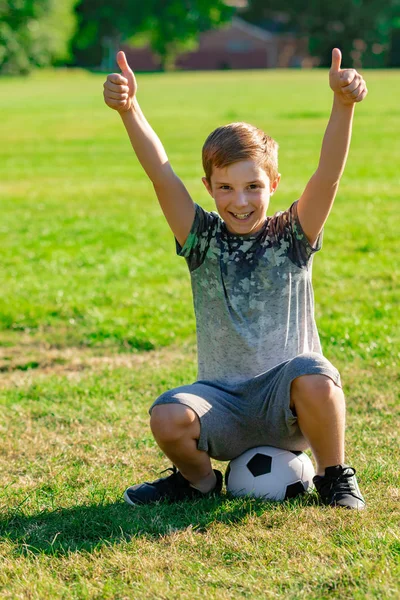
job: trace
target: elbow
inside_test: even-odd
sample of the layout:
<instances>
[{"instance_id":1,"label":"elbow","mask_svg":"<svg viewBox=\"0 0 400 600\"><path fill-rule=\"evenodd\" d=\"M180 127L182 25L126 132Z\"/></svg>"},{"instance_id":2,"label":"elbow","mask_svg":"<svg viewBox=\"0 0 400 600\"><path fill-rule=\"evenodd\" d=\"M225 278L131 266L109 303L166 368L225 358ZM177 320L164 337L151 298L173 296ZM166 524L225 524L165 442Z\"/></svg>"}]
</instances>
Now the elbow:
<instances>
[{"instance_id":1,"label":"elbow","mask_svg":"<svg viewBox=\"0 0 400 600\"><path fill-rule=\"evenodd\" d=\"M154 188L158 188L164 185L177 177L172 168L168 160L150 174L148 174L153 184Z\"/></svg>"},{"instance_id":2,"label":"elbow","mask_svg":"<svg viewBox=\"0 0 400 600\"><path fill-rule=\"evenodd\" d=\"M323 169L318 169L314 175L313 178L315 182L320 187L330 191L333 193L336 193L340 183L342 175L342 172L338 173L327 172Z\"/></svg>"}]
</instances>

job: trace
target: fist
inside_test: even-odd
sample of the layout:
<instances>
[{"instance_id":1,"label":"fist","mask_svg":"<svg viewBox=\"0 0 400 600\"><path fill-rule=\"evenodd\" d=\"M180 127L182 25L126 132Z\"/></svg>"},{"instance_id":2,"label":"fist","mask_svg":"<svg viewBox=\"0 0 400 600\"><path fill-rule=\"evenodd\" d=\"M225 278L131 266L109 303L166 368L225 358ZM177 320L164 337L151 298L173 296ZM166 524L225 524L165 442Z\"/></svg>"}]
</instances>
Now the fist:
<instances>
[{"instance_id":1,"label":"fist","mask_svg":"<svg viewBox=\"0 0 400 600\"><path fill-rule=\"evenodd\" d=\"M103 92L105 103L111 108L121 113L125 112L131 109L135 95L137 91L137 85L135 77L127 62L124 52L120 51L117 55L117 63L121 70L122 74L114 73L109 75L103 86L104 90Z\"/></svg>"},{"instance_id":2,"label":"fist","mask_svg":"<svg viewBox=\"0 0 400 600\"><path fill-rule=\"evenodd\" d=\"M365 81L359 73L354 69L341 69L341 64L342 56L340 50L335 48L332 53L332 64L329 73L329 80L331 88L337 96L345 105L349 105L360 102L365 98L368 92Z\"/></svg>"}]
</instances>

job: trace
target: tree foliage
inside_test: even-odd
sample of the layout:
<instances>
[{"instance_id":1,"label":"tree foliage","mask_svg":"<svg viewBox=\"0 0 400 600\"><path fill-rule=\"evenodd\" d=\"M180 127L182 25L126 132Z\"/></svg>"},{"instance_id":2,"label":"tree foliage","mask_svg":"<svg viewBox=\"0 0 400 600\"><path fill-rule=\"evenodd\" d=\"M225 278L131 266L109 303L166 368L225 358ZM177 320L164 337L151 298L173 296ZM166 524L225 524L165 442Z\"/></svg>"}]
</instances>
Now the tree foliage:
<instances>
[{"instance_id":1,"label":"tree foliage","mask_svg":"<svg viewBox=\"0 0 400 600\"><path fill-rule=\"evenodd\" d=\"M33 67L69 61L71 46L75 64L92 67L113 68L116 50L122 41L148 42L160 58L163 68L171 64L180 50L196 47L199 33L229 20L235 10L223 0L0 0L0 73L28 73ZM334 46L340 47L344 56L344 65L371 66L400 65L400 0L337 0L333 2L314 0L249 0L249 8L241 15L250 22L283 31L287 30L308 38L310 53L317 57L322 66L329 66L331 59L331 51Z\"/></svg>"},{"instance_id":2,"label":"tree foliage","mask_svg":"<svg viewBox=\"0 0 400 600\"><path fill-rule=\"evenodd\" d=\"M147 18L146 27L149 37L151 48L159 55L164 66L174 59L178 51L184 49L198 39L199 33L217 26L231 17L233 11L224 2L217 0L177 0L169 3L164 0L153 0L148 3L153 5L152 9Z\"/></svg>"},{"instance_id":3,"label":"tree foliage","mask_svg":"<svg viewBox=\"0 0 400 600\"><path fill-rule=\"evenodd\" d=\"M7 74L27 74L36 66L46 66L57 60L65 60L68 56L68 46L75 24L73 9L76 0L64 0L60 3L55 0L0 0L0 73Z\"/></svg>"},{"instance_id":4,"label":"tree foliage","mask_svg":"<svg viewBox=\"0 0 400 600\"><path fill-rule=\"evenodd\" d=\"M72 43L72 50L77 64L88 67L96 67L102 64L104 57L104 50L110 40L117 44L122 39L131 36L133 32L139 31L142 27L147 12L146 7L146 2L133 0L89 0L80 0L75 10L78 18L78 27Z\"/></svg>"},{"instance_id":5,"label":"tree foliage","mask_svg":"<svg viewBox=\"0 0 400 600\"><path fill-rule=\"evenodd\" d=\"M151 47L160 57L163 65L167 65L169 60L175 56L176 52L187 44L197 39L199 32L206 30L230 18L233 10L220 0L116 0L112 3L108 0L81 0L76 10L79 22L79 28L73 42L73 48L77 63L86 66L99 66L107 57L107 48L115 48L119 43L139 34L150 43Z\"/></svg>"},{"instance_id":6,"label":"tree foliage","mask_svg":"<svg viewBox=\"0 0 400 600\"><path fill-rule=\"evenodd\" d=\"M400 0L336 0L332 2L322 2L318 0L287 0L284 4L279 0L251 0L249 8L244 17L253 23L270 20L282 20L284 27L309 38L309 49L311 54L319 57L321 66L329 66L331 61L331 49L337 45L343 52L344 64L360 66L384 66L389 49L392 31L397 25L400 4Z\"/></svg>"}]
</instances>

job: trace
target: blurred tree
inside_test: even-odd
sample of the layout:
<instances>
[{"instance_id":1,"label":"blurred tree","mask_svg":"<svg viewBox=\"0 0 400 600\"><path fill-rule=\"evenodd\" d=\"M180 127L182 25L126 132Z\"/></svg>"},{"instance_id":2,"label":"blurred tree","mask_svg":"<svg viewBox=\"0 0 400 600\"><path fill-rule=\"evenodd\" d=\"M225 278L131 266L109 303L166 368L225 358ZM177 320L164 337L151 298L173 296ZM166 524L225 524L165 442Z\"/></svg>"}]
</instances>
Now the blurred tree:
<instances>
[{"instance_id":1,"label":"blurred tree","mask_svg":"<svg viewBox=\"0 0 400 600\"><path fill-rule=\"evenodd\" d=\"M35 2L31 0L0 0L0 72L5 73L14 74L25 73L29 72L35 62L40 60L41 51L34 44L32 32L35 28L39 18L44 15L49 6L49 0L43 0Z\"/></svg>"},{"instance_id":2,"label":"blurred tree","mask_svg":"<svg viewBox=\"0 0 400 600\"><path fill-rule=\"evenodd\" d=\"M69 41L73 31L75 20L73 13L73 8L77 0L65 0L61 3L56 0L0 0L0 73L11 74L27 74L36 66L47 66L55 60L62 60L67 58Z\"/></svg>"},{"instance_id":3,"label":"blurred tree","mask_svg":"<svg viewBox=\"0 0 400 600\"><path fill-rule=\"evenodd\" d=\"M392 67L400 67L400 0L393 0L393 27L391 32L390 47L388 59L388 65Z\"/></svg>"},{"instance_id":4,"label":"blurred tree","mask_svg":"<svg viewBox=\"0 0 400 600\"><path fill-rule=\"evenodd\" d=\"M163 68L170 66L180 51L194 48L197 44L199 33L213 28L229 20L234 13L234 9L230 7L222 0L149 0L148 5L152 4L146 23L146 29L151 47L160 57Z\"/></svg>"},{"instance_id":5,"label":"blurred tree","mask_svg":"<svg viewBox=\"0 0 400 600\"><path fill-rule=\"evenodd\" d=\"M160 56L162 67L166 68L172 63L178 51L196 41L199 33L229 19L234 10L221 0L116 0L112 3L108 0L81 0L76 9L79 22L78 30L73 41L73 51L77 64L92 67L101 65L103 69L113 69L115 62L115 54L121 42L140 37L141 42L148 42L153 50Z\"/></svg>"},{"instance_id":6,"label":"blurred tree","mask_svg":"<svg viewBox=\"0 0 400 600\"><path fill-rule=\"evenodd\" d=\"M36 37L41 39L42 44L45 44L50 55L52 64L64 64L72 61L72 55L70 46L72 36L74 35L77 23L77 18L74 9L79 0L51 0L50 10L40 19Z\"/></svg>"},{"instance_id":7,"label":"blurred tree","mask_svg":"<svg viewBox=\"0 0 400 600\"><path fill-rule=\"evenodd\" d=\"M386 64L395 15L399 8L400 0L336 0L332 2L322 2L318 0L286 0L284 4L279 0L250 0L248 9L242 16L253 23L264 23L267 27L269 22L280 23L283 29L294 31L298 34L309 38L309 49L311 54L319 58L321 66L331 66L331 49L337 45L343 52L343 65L360 67L365 66L378 67Z\"/></svg>"},{"instance_id":8,"label":"blurred tree","mask_svg":"<svg viewBox=\"0 0 400 600\"><path fill-rule=\"evenodd\" d=\"M121 40L131 35L142 27L147 12L144 1L128 0L115 0L111 2L107 0L80 0L75 10L78 18L78 25L76 33L72 41L72 50L76 64L87 67L96 67L101 66L104 70L109 66L107 62L112 51L119 46Z\"/></svg>"}]
</instances>

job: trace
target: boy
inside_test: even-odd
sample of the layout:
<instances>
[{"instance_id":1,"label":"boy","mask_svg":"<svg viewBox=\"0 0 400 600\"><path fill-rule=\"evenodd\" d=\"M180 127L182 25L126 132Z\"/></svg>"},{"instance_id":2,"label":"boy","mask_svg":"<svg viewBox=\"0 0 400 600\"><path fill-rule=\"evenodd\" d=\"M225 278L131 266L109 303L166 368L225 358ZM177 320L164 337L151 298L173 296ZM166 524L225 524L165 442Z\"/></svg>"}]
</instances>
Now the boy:
<instances>
[{"instance_id":1,"label":"boy","mask_svg":"<svg viewBox=\"0 0 400 600\"><path fill-rule=\"evenodd\" d=\"M165 392L149 409L151 429L157 443L174 465L170 476L127 488L123 498L131 505L151 503L160 500L174 501L221 492L222 473L212 469L210 458L230 460L253 446L271 445L297 451L311 447L317 466L314 482L322 502L330 506L361 509L366 505L357 484L354 469L344 463L345 400L338 371L322 354L314 317L311 271L313 254L321 248L323 227L331 209L348 154L355 103L362 101L368 93L365 82L354 69L341 70L341 50L333 49L329 84L334 93L333 108L323 142L319 165L300 198L286 211L266 217L270 198L279 185L276 142L256 127L243 123L234 123L213 131L203 146L204 185L215 201L218 214L205 211L195 203L171 167L162 144L144 117L136 99L137 83L122 51L117 54L117 61L122 73L109 75L104 85L105 104L119 112L139 161L152 182L161 207L175 237L178 255L185 257L191 274L198 339L198 382Z\"/></svg>"}]
</instances>

